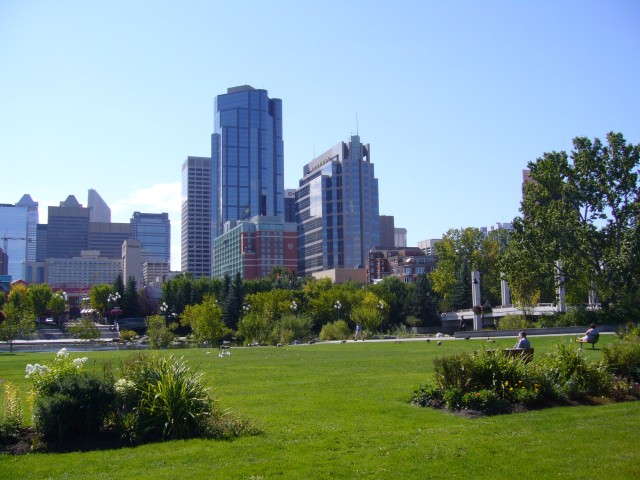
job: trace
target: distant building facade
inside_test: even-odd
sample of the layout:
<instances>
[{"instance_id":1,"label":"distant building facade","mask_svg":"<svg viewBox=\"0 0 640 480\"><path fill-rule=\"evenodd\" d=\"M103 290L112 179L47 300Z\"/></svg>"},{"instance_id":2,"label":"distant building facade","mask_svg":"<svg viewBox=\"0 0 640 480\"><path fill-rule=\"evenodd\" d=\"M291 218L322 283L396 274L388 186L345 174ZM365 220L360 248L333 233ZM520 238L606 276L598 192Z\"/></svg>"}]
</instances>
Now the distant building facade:
<instances>
[{"instance_id":1,"label":"distant building facade","mask_svg":"<svg viewBox=\"0 0 640 480\"><path fill-rule=\"evenodd\" d=\"M407 245L407 229L405 228L394 228L394 246L397 248L406 247Z\"/></svg>"},{"instance_id":2,"label":"distant building facade","mask_svg":"<svg viewBox=\"0 0 640 480\"><path fill-rule=\"evenodd\" d=\"M426 239L417 243L417 247L421 249L427 256L436 256L436 243L443 241L440 239Z\"/></svg>"},{"instance_id":3,"label":"distant building facade","mask_svg":"<svg viewBox=\"0 0 640 480\"><path fill-rule=\"evenodd\" d=\"M121 272L121 266L122 260L102 257L99 252L84 250L79 256L70 258L48 258L45 262L45 282L49 284L52 288L75 289L88 289L95 285L102 284L112 284Z\"/></svg>"},{"instance_id":4,"label":"distant building facade","mask_svg":"<svg viewBox=\"0 0 640 480\"><path fill-rule=\"evenodd\" d=\"M318 271L340 268L366 268L369 250L380 243L380 225L378 191L378 181L374 175L374 167L370 159L370 145L361 143L359 136L353 135L349 143L341 142L315 159L304 167L304 176L297 191L298 259L298 268L301 275L310 275Z\"/></svg>"},{"instance_id":5,"label":"distant building facade","mask_svg":"<svg viewBox=\"0 0 640 480\"><path fill-rule=\"evenodd\" d=\"M297 229L295 223L285 222L281 217L257 216L247 221L228 222L224 233L215 239L213 245L213 277L222 278L227 274L232 277L240 273L243 279L258 279L270 274L274 267L282 267L295 273L297 266Z\"/></svg>"},{"instance_id":6,"label":"distant building facade","mask_svg":"<svg viewBox=\"0 0 640 480\"><path fill-rule=\"evenodd\" d=\"M380 245L389 248L396 246L395 231L395 221L394 216L380 215Z\"/></svg>"},{"instance_id":7,"label":"distant building facade","mask_svg":"<svg viewBox=\"0 0 640 480\"><path fill-rule=\"evenodd\" d=\"M111 221L111 209L101 197L95 189L88 189L88 199L87 203L89 211L89 218L91 223L95 222L110 223Z\"/></svg>"},{"instance_id":8,"label":"distant building facade","mask_svg":"<svg viewBox=\"0 0 640 480\"><path fill-rule=\"evenodd\" d=\"M427 256L419 247L405 247L403 248L390 249L380 248L372 248L368 254L367 277L368 283L376 283L383 280L388 277L393 276L398 277L403 283L415 283L419 275L432 272L435 268L437 261L436 256Z\"/></svg>"},{"instance_id":9,"label":"distant building facade","mask_svg":"<svg viewBox=\"0 0 640 480\"><path fill-rule=\"evenodd\" d=\"M211 268L212 216L213 209L212 198L212 165L211 158L188 156L182 167L182 192L181 215L181 271L192 273L196 278L211 275Z\"/></svg>"},{"instance_id":10,"label":"distant building facade","mask_svg":"<svg viewBox=\"0 0 640 480\"><path fill-rule=\"evenodd\" d=\"M131 225L128 223L116 223L90 222L89 225L87 249L94 251L99 251L102 257L117 259L121 258L123 242L131 238Z\"/></svg>"},{"instance_id":11,"label":"distant building facade","mask_svg":"<svg viewBox=\"0 0 640 480\"><path fill-rule=\"evenodd\" d=\"M69 195L65 201L62 201L58 207L52 206L48 207L47 249L46 258L50 259L55 258L60 259L80 257L81 251L88 249L88 243L90 216L89 209L82 206L73 195Z\"/></svg>"},{"instance_id":12,"label":"distant building facade","mask_svg":"<svg viewBox=\"0 0 640 480\"><path fill-rule=\"evenodd\" d=\"M284 218L285 222L290 223L296 223L296 189L286 189L284 199Z\"/></svg>"},{"instance_id":13,"label":"distant building facade","mask_svg":"<svg viewBox=\"0 0 640 480\"><path fill-rule=\"evenodd\" d=\"M148 213L134 212L131 221L131 238L141 241L142 249L143 262L165 262L170 263L170 248L171 228L168 213Z\"/></svg>"}]
</instances>

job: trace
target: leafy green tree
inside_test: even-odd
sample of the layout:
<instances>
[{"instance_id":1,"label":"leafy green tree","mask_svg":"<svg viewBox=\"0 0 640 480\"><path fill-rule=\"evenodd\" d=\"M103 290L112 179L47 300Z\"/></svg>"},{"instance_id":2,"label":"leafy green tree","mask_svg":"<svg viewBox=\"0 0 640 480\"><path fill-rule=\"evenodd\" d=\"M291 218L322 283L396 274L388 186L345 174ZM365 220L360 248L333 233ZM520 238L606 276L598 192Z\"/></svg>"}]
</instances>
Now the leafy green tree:
<instances>
[{"instance_id":1,"label":"leafy green tree","mask_svg":"<svg viewBox=\"0 0 640 480\"><path fill-rule=\"evenodd\" d=\"M194 280L192 274L187 273L185 274L177 275L176 277L163 284L163 294L162 301L168 305L168 309L179 316L186 306L193 304Z\"/></svg>"},{"instance_id":2,"label":"leafy green tree","mask_svg":"<svg viewBox=\"0 0 640 480\"><path fill-rule=\"evenodd\" d=\"M410 284L403 282L396 276L389 276L377 284L369 286L368 289L385 302L389 309L387 317L390 323L395 324L403 323L406 319L406 307L409 296L412 290Z\"/></svg>"},{"instance_id":3,"label":"leafy green tree","mask_svg":"<svg viewBox=\"0 0 640 480\"><path fill-rule=\"evenodd\" d=\"M228 326L231 330L236 330L241 313L244 300L244 293L242 279L240 273L236 273L233 281L229 281L226 297L221 301L222 311L222 316L224 324ZM226 284L226 276L225 278L225 286Z\"/></svg>"},{"instance_id":4,"label":"leafy green tree","mask_svg":"<svg viewBox=\"0 0 640 480\"><path fill-rule=\"evenodd\" d=\"M604 308L625 304L632 305L638 296L637 242L640 205L638 174L640 163L640 146L627 144L621 133L608 133L606 146L597 138L592 141L583 137L573 139L573 149L570 155L565 152L549 152L529 164L531 181L525 185L519 227L514 234L516 242L514 248L530 258L525 261L537 267L536 276L550 278L559 259L568 297L575 302L578 295L586 302L589 290L596 292ZM510 284L518 282L516 267L505 263L505 274Z\"/></svg>"},{"instance_id":5,"label":"leafy green tree","mask_svg":"<svg viewBox=\"0 0 640 480\"><path fill-rule=\"evenodd\" d=\"M55 319L59 321L61 316L64 314L66 307L66 294L63 292L55 292L51 297L49 301L47 306L50 311Z\"/></svg>"},{"instance_id":6,"label":"leafy green tree","mask_svg":"<svg viewBox=\"0 0 640 480\"><path fill-rule=\"evenodd\" d=\"M185 326L191 327L195 339L199 342L208 342L214 345L232 331L225 326L222 320L222 310L216 299L212 296L207 296L202 303L195 305L188 305L185 309L181 316L181 323Z\"/></svg>"},{"instance_id":7,"label":"leafy green tree","mask_svg":"<svg viewBox=\"0 0 640 480\"><path fill-rule=\"evenodd\" d=\"M87 340L93 340L101 337L100 331L93 320L89 318L83 318L77 323L69 327L69 333L76 338Z\"/></svg>"},{"instance_id":8,"label":"leafy green tree","mask_svg":"<svg viewBox=\"0 0 640 480\"><path fill-rule=\"evenodd\" d=\"M154 349L164 348L168 347L171 342L174 338L173 330L175 325L167 325L165 318L160 315L152 315L147 317L145 321L147 328L147 334L149 338L149 343L151 348Z\"/></svg>"},{"instance_id":9,"label":"leafy green tree","mask_svg":"<svg viewBox=\"0 0 640 480\"><path fill-rule=\"evenodd\" d=\"M32 284L27 289L25 301L25 306L33 316L39 319L44 319L47 315L47 311L49 307L49 303L53 295L53 291L48 284Z\"/></svg>"},{"instance_id":10,"label":"leafy green tree","mask_svg":"<svg viewBox=\"0 0 640 480\"><path fill-rule=\"evenodd\" d=\"M441 320L438 311L439 300L438 296L433 289L432 282L428 274L422 274L417 279L416 283L409 300L409 304L412 315L419 319L424 326L433 326L440 325Z\"/></svg>"},{"instance_id":11,"label":"leafy green tree","mask_svg":"<svg viewBox=\"0 0 640 480\"><path fill-rule=\"evenodd\" d=\"M354 324L360 323L365 333L371 334L378 331L383 319L385 315L385 308L388 312L388 306L372 292L365 292L356 304L351 307L351 319Z\"/></svg>"},{"instance_id":12,"label":"leafy green tree","mask_svg":"<svg viewBox=\"0 0 640 480\"><path fill-rule=\"evenodd\" d=\"M13 343L16 339L27 336L35 331L36 326L27 302L27 288L23 285L17 284L12 286L0 316L0 340L7 341L12 353Z\"/></svg>"},{"instance_id":13,"label":"leafy green tree","mask_svg":"<svg viewBox=\"0 0 640 480\"><path fill-rule=\"evenodd\" d=\"M107 284L102 284L98 285L94 285L89 292L89 296L91 308L95 309L101 317L105 317L106 312L108 308L108 303L109 295L113 294L112 286Z\"/></svg>"}]
</instances>

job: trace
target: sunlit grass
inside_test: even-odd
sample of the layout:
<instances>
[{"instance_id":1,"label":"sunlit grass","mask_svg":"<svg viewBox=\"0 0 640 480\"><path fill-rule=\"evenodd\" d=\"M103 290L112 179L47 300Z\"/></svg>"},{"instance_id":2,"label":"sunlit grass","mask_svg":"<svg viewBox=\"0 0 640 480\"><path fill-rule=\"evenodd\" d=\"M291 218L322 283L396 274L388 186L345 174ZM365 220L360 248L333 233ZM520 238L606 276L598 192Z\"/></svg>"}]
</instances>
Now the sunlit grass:
<instances>
[{"instance_id":1,"label":"sunlit grass","mask_svg":"<svg viewBox=\"0 0 640 480\"><path fill-rule=\"evenodd\" d=\"M217 349L175 350L200 372L221 406L255 421L264 433L229 441L197 440L168 442L123 449L63 454L33 454L18 457L0 456L0 478L149 478L155 479L172 478L467 478L636 478L640 476L636 441L640 427L640 403L555 408L519 414L468 419L441 411L415 407L408 403L413 389L433 376L433 358L438 354L511 346L514 339L498 339L497 343L475 340L444 341L440 348L433 342L345 343L232 349L231 355L219 359ZM52 359L53 353L0 355L0 378L13 381L25 392L30 383L24 377L24 365ZM116 371L125 352L89 352L88 368L100 373L104 361L110 361ZM563 337L532 337L536 359ZM582 353L590 358L600 358L600 349ZM599 348L613 339L603 335Z\"/></svg>"}]
</instances>

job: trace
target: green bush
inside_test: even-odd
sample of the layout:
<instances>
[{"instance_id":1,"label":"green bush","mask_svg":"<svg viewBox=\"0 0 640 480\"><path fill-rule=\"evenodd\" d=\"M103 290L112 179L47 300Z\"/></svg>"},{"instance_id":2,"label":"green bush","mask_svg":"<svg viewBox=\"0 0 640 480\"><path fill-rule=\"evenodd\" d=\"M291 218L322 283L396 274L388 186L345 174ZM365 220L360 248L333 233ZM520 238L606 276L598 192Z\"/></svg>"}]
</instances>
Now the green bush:
<instances>
[{"instance_id":1,"label":"green bush","mask_svg":"<svg viewBox=\"0 0 640 480\"><path fill-rule=\"evenodd\" d=\"M580 399L592 396L606 395L611 391L613 379L612 375L608 372L605 364L601 362L595 363L587 360L573 348L565 344L559 344L555 350L547 353L538 366L542 381L551 396L558 400L571 399Z\"/></svg>"},{"instance_id":2,"label":"green bush","mask_svg":"<svg viewBox=\"0 0 640 480\"><path fill-rule=\"evenodd\" d=\"M482 411L490 415L508 412L510 405L506 399L501 398L495 391L487 389L483 389L475 392L469 392L463 395L461 402L462 402L462 408Z\"/></svg>"},{"instance_id":3,"label":"green bush","mask_svg":"<svg viewBox=\"0 0 640 480\"><path fill-rule=\"evenodd\" d=\"M11 382L4 383L4 392L2 408L0 410L0 444L11 439L16 437L23 426L23 414L22 405L20 401L18 388Z\"/></svg>"},{"instance_id":4,"label":"green bush","mask_svg":"<svg viewBox=\"0 0 640 480\"><path fill-rule=\"evenodd\" d=\"M598 324L603 314L598 311L585 309L587 308L580 306L574 308L568 309L567 312L561 315L564 319L564 323L558 326L586 326L592 323Z\"/></svg>"},{"instance_id":5,"label":"green bush","mask_svg":"<svg viewBox=\"0 0 640 480\"><path fill-rule=\"evenodd\" d=\"M500 318L497 324L497 328L501 330L519 330L528 328L530 326L526 319L523 315L516 315L512 314L510 315L505 315L504 317Z\"/></svg>"},{"instance_id":6,"label":"green bush","mask_svg":"<svg viewBox=\"0 0 640 480\"><path fill-rule=\"evenodd\" d=\"M68 328L69 333L75 338L90 340L100 338L101 334L99 329L93 320L89 318L82 318L79 323L77 323Z\"/></svg>"},{"instance_id":7,"label":"green bush","mask_svg":"<svg viewBox=\"0 0 640 480\"><path fill-rule=\"evenodd\" d=\"M212 411L212 403L202 382L201 375L191 371L184 360L178 360L171 356L167 358L163 357L138 355L123 368L124 385L120 382L119 398L122 403L121 411L125 414L134 411L137 415L137 425L135 425L135 437L141 439L183 439L195 437L206 433L206 421Z\"/></svg>"},{"instance_id":8,"label":"green bush","mask_svg":"<svg viewBox=\"0 0 640 480\"><path fill-rule=\"evenodd\" d=\"M312 319L304 315L293 315L289 314L280 318L273 330L272 335L272 339L273 343L289 344L296 340L303 342L310 340L312 335Z\"/></svg>"},{"instance_id":9,"label":"green bush","mask_svg":"<svg viewBox=\"0 0 640 480\"><path fill-rule=\"evenodd\" d=\"M123 341L132 341L137 335L137 333L133 330L120 330L120 339Z\"/></svg>"},{"instance_id":10,"label":"green bush","mask_svg":"<svg viewBox=\"0 0 640 480\"><path fill-rule=\"evenodd\" d=\"M414 390L411 399L412 404L423 407L426 406L436 407L437 408L443 406L443 390L430 384L420 385L420 386Z\"/></svg>"},{"instance_id":11,"label":"green bush","mask_svg":"<svg viewBox=\"0 0 640 480\"><path fill-rule=\"evenodd\" d=\"M160 315L153 315L148 317L147 317L145 322L147 326L147 334L149 338L149 344L152 349L167 348L175 336L170 326L168 326L164 317Z\"/></svg>"},{"instance_id":12,"label":"green bush","mask_svg":"<svg viewBox=\"0 0 640 480\"><path fill-rule=\"evenodd\" d=\"M348 338L350 334L349 328L347 324L344 320L337 320L336 322L324 324L322 328L320 334L320 339L324 341L335 340L343 340Z\"/></svg>"},{"instance_id":13,"label":"green bush","mask_svg":"<svg viewBox=\"0 0 640 480\"><path fill-rule=\"evenodd\" d=\"M618 376L628 377L636 382L640 382L640 336L636 336L632 330L621 337L623 338L603 347L603 355L604 361L611 373Z\"/></svg>"},{"instance_id":14,"label":"green bush","mask_svg":"<svg viewBox=\"0 0 640 480\"><path fill-rule=\"evenodd\" d=\"M443 399L446 407L451 410L459 410L463 408L464 404L463 400L464 394L463 390L459 388L451 388L444 391Z\"/></svg>"},{"instance_id":15,"label":"green bush","mask_svg":"<svg viewBox=\"0 0 640 480\"><path fill-rule=\"evenodd\" d=\"M115 395L113 386L108 382L88 373L81 372L74 375L63 376L47 385L47 393L37 397L34 404L34 426L44 440L60 443L76 435L89 435L97 433L103 425L104 419L111 409Z\"/></svg>"}]
</instances>

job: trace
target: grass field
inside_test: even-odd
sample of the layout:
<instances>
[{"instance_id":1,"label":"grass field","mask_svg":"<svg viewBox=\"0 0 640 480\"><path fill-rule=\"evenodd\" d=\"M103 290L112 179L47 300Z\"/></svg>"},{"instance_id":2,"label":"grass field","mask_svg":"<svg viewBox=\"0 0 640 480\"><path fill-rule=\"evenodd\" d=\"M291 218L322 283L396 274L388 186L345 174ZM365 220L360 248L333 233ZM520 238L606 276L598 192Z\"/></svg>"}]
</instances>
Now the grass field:
<instances>
[{"instance_id":1,"label":"grass field","mask_svg":"<svg viewBox=\"0 0 640 480\"><path fill-rule=\"evenodd\" d=\"M20 456L0 456L0 479L182 479L360 478L383 479L501 479L505 478L622 479L640 478L638 442L640 438L640 402L549 409L517 414L470 419L440 411L412 406L408 402L414 388L433 377L433 358L440 354L483 349L489 344L479 340L448 340L439 348L433 341L375 342L233 349L231 356L219 358L215 349L174 350L200 370L220 405L257 422L263 434L229 441L198 440L169 442L122 449L56 454L32 454ZM25 393L30 383L24 377L25 364L52 360L53 352L22 354L0 353L0 379L14 381ZM130 353L113 351L76 354L89 357L88 368L100 372L102 362L109 361L118 368L120 358ZM564 339L560 337L532 337L536 358ZM584 354L595 359L601 356L600 348L614 338L603 334L597 350L585 349ZM514 339L501 339L491 348L512 346Z\"/></svg>"}]
</instances>

